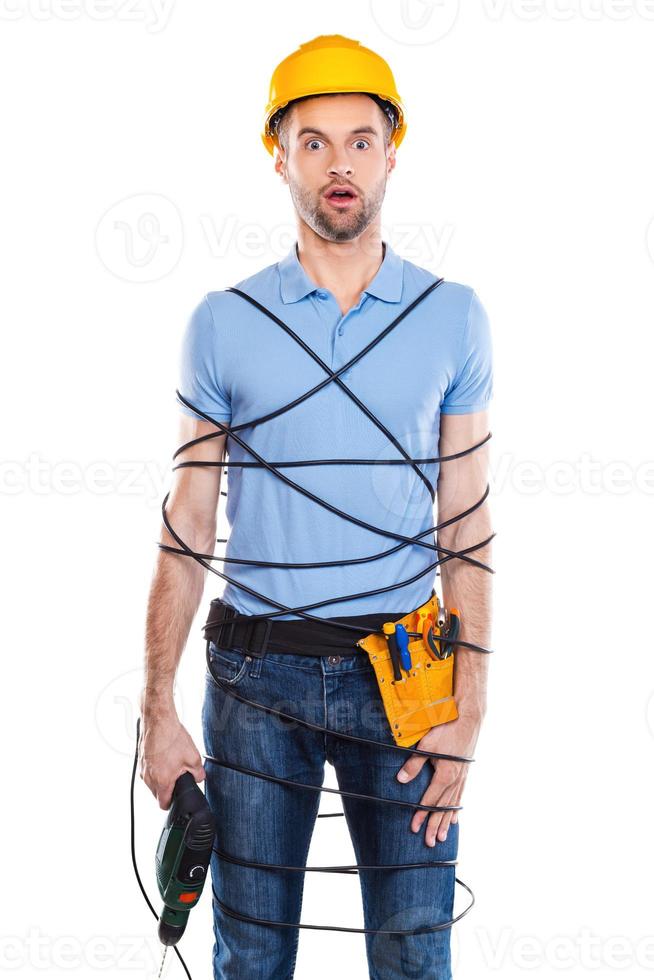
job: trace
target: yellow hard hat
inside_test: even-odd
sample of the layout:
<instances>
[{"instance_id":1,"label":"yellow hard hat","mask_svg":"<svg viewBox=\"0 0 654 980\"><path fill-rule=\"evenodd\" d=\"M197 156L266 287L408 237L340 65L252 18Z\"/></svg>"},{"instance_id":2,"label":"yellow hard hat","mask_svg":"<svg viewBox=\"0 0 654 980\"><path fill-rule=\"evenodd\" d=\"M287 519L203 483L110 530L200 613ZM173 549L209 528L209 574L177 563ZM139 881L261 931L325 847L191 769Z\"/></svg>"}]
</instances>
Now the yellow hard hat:
<instances>
[{"instance_id":1,"label":"yellow hard hat","mask_svg":"<svg viewBox=\"0 0 654 980\"><path fill-rule=\"evenodd\" d=\"M396 118L393 136L396 147L400 144L406 130L405 111L396 87L390 67L383 58L359 42L340 35L323 35L303 44L276 67L271 79L268 104L266 108L262 139L268 151L273 154L275 145L279 145L276 133L271 131L270 124L276 113L294 99L309 96L333 93L366 93L377 97L391 104L395 110Z\"/></svg>"}]
</instances>

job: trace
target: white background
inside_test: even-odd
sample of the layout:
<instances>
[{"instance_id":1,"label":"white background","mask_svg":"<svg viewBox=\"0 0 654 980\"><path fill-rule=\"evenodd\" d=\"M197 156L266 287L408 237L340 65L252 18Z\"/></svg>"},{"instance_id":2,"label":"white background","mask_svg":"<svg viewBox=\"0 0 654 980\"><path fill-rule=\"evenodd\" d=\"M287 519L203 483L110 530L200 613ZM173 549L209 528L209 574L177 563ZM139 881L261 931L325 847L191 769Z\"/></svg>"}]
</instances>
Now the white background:
<instances>
[{"instance_id":1,"label":"white background","mask_svg":"<svg viewBox=\"0 0 654 980\"><path fill-rule=\"evenodd\" d=\"M0 969L15 977L151 977L159 954L155 921L142 900L130 867L128 794L140 684L145 606L177 432L177 351L187 315L206 291L226 287L285 255L294 238L293 209L259 137L270 72L296 45L321 33L344 32L388 58L409 116L383 212L385 236L405 258L476 289L492 320L496 364L492 432L495 615L489 710L462 803L459 874L476 891L476 906L452 931L456 978L650 977L654 962L651 892L654 713L651 625L653 462L651 397L654 252L654 142L652 134L654 3L643 0L486 0L459 7L455 2L208 3L140 0L0 0L0 39L3 199L1 212L3 605L3 901ZM362 936L305 931L301 936L296 977L367 977ZM362 925L357 878L314 874L307 879L303 915L306 922ZM211 576L179 673L177 705L198 746L205 657L200 625L222 582ZM149 894L157 900L153 854L165 815L140 779L136 791L138 855ZM181 945L195 980L210 976L210 890L208 886ZM342 819L318 823L309 863L345 863L353 857ZM183 976L170 955L165 976Z\"/></svg>"}]
</instances>

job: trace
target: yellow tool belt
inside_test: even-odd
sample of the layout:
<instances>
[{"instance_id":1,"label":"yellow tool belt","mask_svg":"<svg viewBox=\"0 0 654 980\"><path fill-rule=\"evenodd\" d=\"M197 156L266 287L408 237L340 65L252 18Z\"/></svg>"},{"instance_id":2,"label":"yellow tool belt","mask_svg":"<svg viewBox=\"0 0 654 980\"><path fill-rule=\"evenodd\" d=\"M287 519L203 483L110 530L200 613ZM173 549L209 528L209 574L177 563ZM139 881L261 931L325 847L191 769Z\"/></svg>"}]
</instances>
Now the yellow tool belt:
<instances>
[{"instance_id":1,"label":"yellow tool belt","mask_svg":"<svg viewBox=\"0 0 654 980\"><path fill-rule=\"evenodd\" d=\"M386 715L396 744L410 747L433 727L457 718L459 713L453 695L454 652L445 653L447 646L444 641L446 617L436 594L430 600L401 619L384 625L384 636L372 633L358 641L357 645L366 651L376 676ZM393 642L391 635L399 624L409 632L419 633L421 638L409 638L408 647L411 663L410 668L401 670L401 679L397 680L397 670L394 666L389 644ZM453 609L450 613L458 615L458 611Z\"/></svg>"}]
</instances>

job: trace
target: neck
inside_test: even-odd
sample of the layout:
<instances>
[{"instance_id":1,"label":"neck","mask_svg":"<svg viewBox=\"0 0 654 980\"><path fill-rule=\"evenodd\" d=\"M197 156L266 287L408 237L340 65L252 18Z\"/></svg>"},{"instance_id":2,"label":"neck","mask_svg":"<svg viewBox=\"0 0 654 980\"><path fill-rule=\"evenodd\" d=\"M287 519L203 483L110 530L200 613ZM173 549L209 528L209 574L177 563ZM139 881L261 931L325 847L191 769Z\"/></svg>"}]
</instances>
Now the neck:
<instances>
[{"instance_id":1,"label":"neck","mask_svg":"<svg viewBox=\"0 0 654 980\"><path fill-rule=\"evenodd\" d=\"M298 257L306 273L315 284L331 291L334 295L347 301L357 298L373 279L379 269L385 254L385 245L382 240L379 226L375 223L355 239L345 242L333 242L323 239L301 221L298 228L297 243Z\"/></svg>"}]
</instances>

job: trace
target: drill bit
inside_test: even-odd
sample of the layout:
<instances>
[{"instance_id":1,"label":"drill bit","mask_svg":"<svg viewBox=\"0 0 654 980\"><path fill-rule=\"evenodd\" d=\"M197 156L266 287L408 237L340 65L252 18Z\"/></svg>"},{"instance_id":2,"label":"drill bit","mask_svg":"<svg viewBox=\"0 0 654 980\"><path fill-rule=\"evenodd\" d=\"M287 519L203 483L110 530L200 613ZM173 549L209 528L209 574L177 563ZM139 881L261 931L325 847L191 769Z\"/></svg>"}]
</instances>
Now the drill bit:
<instances>
[{"instance_id":1,"label":"drill bit","mask_svg":"<svg viewBox=\"0 0 654 980\"><path fill-rule=\"evenodd\" d=\"M168 946L164 946L164 950L162 958L161 963L160 969L158 974L158 978L161 978L167 951Z\"/></svg>"}]
</instances>

